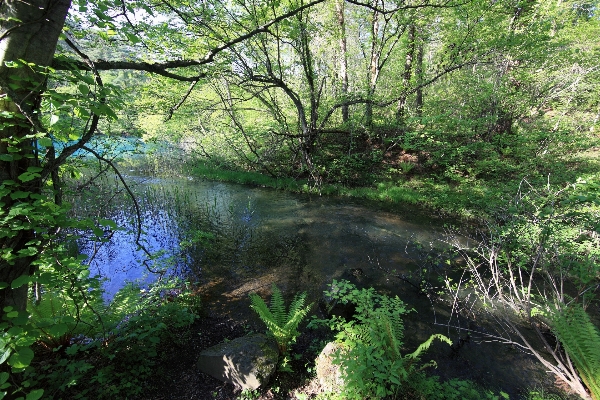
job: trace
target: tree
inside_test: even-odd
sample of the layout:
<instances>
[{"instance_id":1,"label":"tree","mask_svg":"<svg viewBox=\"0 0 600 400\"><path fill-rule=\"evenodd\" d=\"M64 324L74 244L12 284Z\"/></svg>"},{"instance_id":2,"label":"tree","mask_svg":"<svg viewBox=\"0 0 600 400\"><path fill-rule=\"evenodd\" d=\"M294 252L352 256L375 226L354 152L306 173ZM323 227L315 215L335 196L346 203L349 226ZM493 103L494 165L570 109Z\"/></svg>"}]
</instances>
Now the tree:
<instances>
[{"instance_id":1,"label":"tree","mask_svg":"<svg viewBox=\"0 0 600 400\"><path fill-rule=\"evenodd\" d=\"M341 91L342 97L346 97L348 94L348 66L347 43L345 17L345 6L344 0L335 0L335 11L339 28L339 44L340 48L339 63L339 76L341 83ZM346 104L341 107L342 113L342 120L344 124L349 121L349 108Z\"/></svg>"},{"instance_id":2,"label":"tree","mask_svg":"<svg viewBox=\"0 0 600 400\"><path fill-rule=\"evenodd\" d=\"M1 214L4 219L0 241L0 281L3 288L0 292L0 307L11 306L20 311L26 308L27 284L15 285L14 281L33 272L31 262L42 244L36 231L44 222L39 210L42 181L51 171L42 165L42 159L38 150L38 141L46 139L41 126L38 110L56 47L70 4L69 0L35 0L30 2L10 1L0 2L0 86L2 121L0 132L0 203L5 211Z\"/></svg>"},{"instance_id":3,"label":"tree","mask_svg":"<svg viewBox=\"0 0 600 400\"><path fill-rule=\"evenodd\" d=\"M37 0L33 2L7 1L0 2L1 19L0 24L0 93L3 97L2 108L2 127L0 133L0 201L2 205L0 280L3 288L0 297L0 307L11 306L20 311L25 310L28 276L32 273L35 257L44 248L44 234L51 235L59 212L55 200L42 196L42 183L51 176L57 190L56 172L75 151L83 149L96 132L101 118L116 118L115 113L107 102L108 89L104 88L100 74L104 70L136 70L164 76L176 80L195 83L208 73L194 68L215 63L216 56L283 21L325 0L318 0L295 7L293 4L260 25L233 35L215 36L210 24L202 25L205 29L194 36L210 38L196 52L193 59L175 59L157 62L122 60L93 60L78 48L73 35L67 35L65 42L71 52L55 58L55 50L72 1L63 0ZM159 47L150 43L155 37L148 36L146 44L141 29L154 30L164 34L164 30L179 31L179 25L167 26L162 23L133 23L131 17L136 11L152 15L152 8L143 1L127 3L106 1L91 3L80 1L75 3L81 13L90 16L90 22L101 28L80 31L80 14L73 14L73 20L69 22L71 31L80 38L93 34L110 42L112 35L118 34L127 44L142 46L147 52ZM82 117L77 141L69 144L57 155L54 146L54 137L48 133L48 127L56 123L57 115L53 114L43 120L40 106L46 85L53 71L72 71L74 84L79 87L79 96L85 99L82 104L89 108L85 112L81 107L73 112ZM200 10L185 8L185 4L165 1L153 8L158 12L174 14L185 22L191 17L203 18L210 7ZM58 99L65 99L64 95L56 94ZM81 72L93 74L86 78ZM192 11L199 11L198 15L193 16ZM221 9L225 14L231 10ZM172 72L173 68L183 72Z\"/></svg>"}]
</instances>

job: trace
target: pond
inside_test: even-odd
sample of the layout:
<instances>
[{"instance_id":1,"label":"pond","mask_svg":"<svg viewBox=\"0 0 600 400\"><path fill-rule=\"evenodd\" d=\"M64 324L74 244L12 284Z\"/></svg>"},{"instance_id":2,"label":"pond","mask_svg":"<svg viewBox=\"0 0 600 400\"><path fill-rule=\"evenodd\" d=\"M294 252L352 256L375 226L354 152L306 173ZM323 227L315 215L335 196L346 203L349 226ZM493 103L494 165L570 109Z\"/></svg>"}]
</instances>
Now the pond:
<instances>
[{"instance_id":1,"label":"pond","mask_svg":"<svg viewBox=\"0 0 600 400\"><path fill-rule=\"evenodd\" d=\"M203 302L212 312L229 315L236 320L250 319L248 294L254 291L267 298L273 282L288 296L307 290L311 301L318 301L333 279L347 279L363 287L372 286L382 292L398 296L414 310L406 319L405 340L408 349L414 348L433 333L442 333L465 346L452 350L447 345L435 344L425 358L437 360L439 376L474 380L508 392L513 395L539 385L549 386L549 377L533 358L513 348L472 336L469 342L461 342L466 334L447 327L452 314L442 301L423 294L424 285L442 285L437 279L440 271L460 261L449 255L447 241L455 240L467 241L450 233L439 220L427 218L411 212L389 212L374 205L346 199L295 194L269 189L200 180L194 178L162 179L137 176L133 170L127 178L138 199L143 231L136 244L137 223L135 208L116 184L108 191L115 201L107 202L88 199L79 203L75 211L112 219L125 229L106 232L107 242L99 246L96 242L82 243L83 251L89 255L91 271L104 277L107 300L129 280L151 281L156 276L148 271L170 266L166 273L176 274L195 284L202 294ZM146 266L139 261L149 258L139 243L154 257Z\"/></svg>"}]
</instances>

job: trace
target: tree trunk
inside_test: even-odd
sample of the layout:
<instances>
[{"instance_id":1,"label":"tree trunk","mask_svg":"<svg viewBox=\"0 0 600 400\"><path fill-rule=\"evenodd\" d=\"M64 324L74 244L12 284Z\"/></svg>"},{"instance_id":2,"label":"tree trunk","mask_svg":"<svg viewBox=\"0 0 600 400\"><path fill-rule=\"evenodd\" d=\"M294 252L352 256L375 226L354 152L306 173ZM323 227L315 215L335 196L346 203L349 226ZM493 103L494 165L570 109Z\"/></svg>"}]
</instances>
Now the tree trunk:
<instances>
[{"instance_id":1,"label":"tree trunk","mask_svg":"<svg viewBox=\"0 0 600 400\"><path fill-rule=\"evenodd\" d=\"M414 55L415 51L415 43L416 31L415 24L411 23L408 29L408 46L405 59L404 71L402 78L402 93L398 101L396 116L396 121L399 126L403 126L404 124L407 96L406 94L410 85L410 81L412 76Z\"/></svg>"},{"instance_id":2,"label":"tree trunk","mask_svg":"<svg viewBox=\"0 0 600 400\"><path fill-rule=\"evenodd\" d=\"M33 246L36 233L29 214L36 209L34 196L41 193L41 180L31 167L39 167L36 141L31 136L36 130L41 94L45 85L46 78L42 70L51 64L59 37L70 5L70 0L9 0L0 2L0 98L0 109L3 113L0 131L0 181L3 189L0 200L3 210L11 210L10 224L0 224L0 282L9 287L0 290L0 308L10 306L19 311L25 310L27 298L27 284L11 290L10 284L18 277L32 274L32 262L35 256L27 250ZM19 59L36 66L19 66ZM0 215L6 217L7 213L3 211ZM15 224L22 229L13 229ZM25 211L16 212L17 208ZM22 175L29 171L28 176Z\"/></svg>"},{"instance_id":3,"label":"tree trunk","mask_svg":"<svg viewBox=\"0 0 600 400\"><path fill-rule=\"evenodd\" d=\"M348 66L347 51L347 43L344 13L344 0L336 0L335 6L337 18L340 30L340 38L339 42L340 48L340 59L339 72L341 83L341 94L343 99L346 100L348 92L348 74L347 70ZM349 121L349 106L344 104L341 108L343 124Z\"/></svg>"},{"instance_id":4,"label":"tree trunk","mask_svg":"<svg viewBox=\"0 0 600 400\"><path fill-rule=\"evenodd\" d=\"M416 101L415 107L417 116L420 117L422 116L423 101L423 73L424 75L423 67L424 47L424 43L422 35L418 35L417 44L417 48L415 72L417 80Z\"/></svg>"},{"instance_id":5,"label":"tree trunk","mask_svg":"<svg viewBox=\"0 0 600 400\"><path fill-rule=\"evenodd\" d=\"M375 92L380 70L379 63L380 58L379 41L379 32L380 24L378 11L373 11L371 25L371 45L370 62L368 72L368 96L371 101ZM372 128L373 118L373 106L372 102L365 103L365 117L366 121L365 123L368 128Z\"/></svg>"}]
</instances>

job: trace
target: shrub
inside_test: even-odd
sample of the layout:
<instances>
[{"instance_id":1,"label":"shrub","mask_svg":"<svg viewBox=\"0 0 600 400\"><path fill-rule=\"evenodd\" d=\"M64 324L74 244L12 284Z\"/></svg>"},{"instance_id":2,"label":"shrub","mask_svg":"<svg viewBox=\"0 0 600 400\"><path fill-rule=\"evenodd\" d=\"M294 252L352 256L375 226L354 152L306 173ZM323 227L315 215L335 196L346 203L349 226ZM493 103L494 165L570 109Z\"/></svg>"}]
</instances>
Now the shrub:
<instances>
[{"instance_id":1,"label":"shrub","mask_svg":"<svg viewBox=\"0 0 600 400\"><path fill-rule=\"evenodd\" d=\"M334 363L340 364L344 385L341 396L348 399L383 398L387 396L391 398L399 398L410 376L428 366L435 365L434 361L423 364L419 363L420 355L431 346L433 340L438 339L451 344L450 338L437 334L433 335L416 349L413 353L402 355L400 350L403 343L403 316L409 312L405 305L397 296L392 298L379 294L372 288L360 290L346 280L338 282L334 280L329 291L325 292L327 296L345 304L349 302L356 306L356 313L353 320L348 321L338 315L324 321L316 321L316 323L324 323L337 332L336 338L343 348L334 354Z\"/></svg>"},{"instance_id":2,"label":"shrub","mask_svg":"<svg viewBox=\"0 0 600 400\"><path fill-rule=\"evenodd\" d=\"M119 291L111 303L101 309L102 315L101 323L89 332L96 332L96 336L86 336L79 334L61 342L61 352L53 351L57 356L46 360L37 368L29 370L28 377L32 383L45 389L44 395L50 398L68 397L83 398L92 394L94 398L131 398L142 394L146 382L152 377L161 374L158 367L162 348L175 338L174 330L188 326L195 320L199 305L199 298L181 287L183 282L173 281L155 283L146 290L135 284L130 284ZM44 339L46 345L59 343L57 339L63 338L64 329L47 329L47 319L64 320L52 305L52 298L47 296L46 306L36 307L34 326L49 336Z\"/></svg>"}]
</instances>

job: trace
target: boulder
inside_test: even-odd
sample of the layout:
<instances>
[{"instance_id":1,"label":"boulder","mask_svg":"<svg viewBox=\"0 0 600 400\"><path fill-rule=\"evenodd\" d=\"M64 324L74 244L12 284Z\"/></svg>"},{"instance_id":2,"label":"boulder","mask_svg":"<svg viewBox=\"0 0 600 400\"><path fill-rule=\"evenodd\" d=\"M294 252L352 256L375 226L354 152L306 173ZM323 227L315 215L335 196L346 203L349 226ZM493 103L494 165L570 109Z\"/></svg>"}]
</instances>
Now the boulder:
<instances>
[{"instance_id":1,"label":"boulder","mask_svg":"<svg viewBox=\"0 0 600 400\"><path fill-rule=\"evenodd\" d=\"M325 392L330 392L339 393L344 384L342 377L340 365L333 364L333 354L340 349L340 345L335 342L329 342L321 352L316 360L315 366L317 379Z\"/></svg>"},{"instance_id":2,"label":"boulder","mask_svg":"<svg viewBox=\"0 0 600 400\"><path fill-rule=\"evenodd\" d=\"M267 383L277 365L279 354L277 343L272 339L263 334L254 334L235 339L231 341L214 346L201 352L197 364L198 368L203 372L225 382L231 383L242 390L247 389L254 390Z\"/></svg>"}]
</instances>

